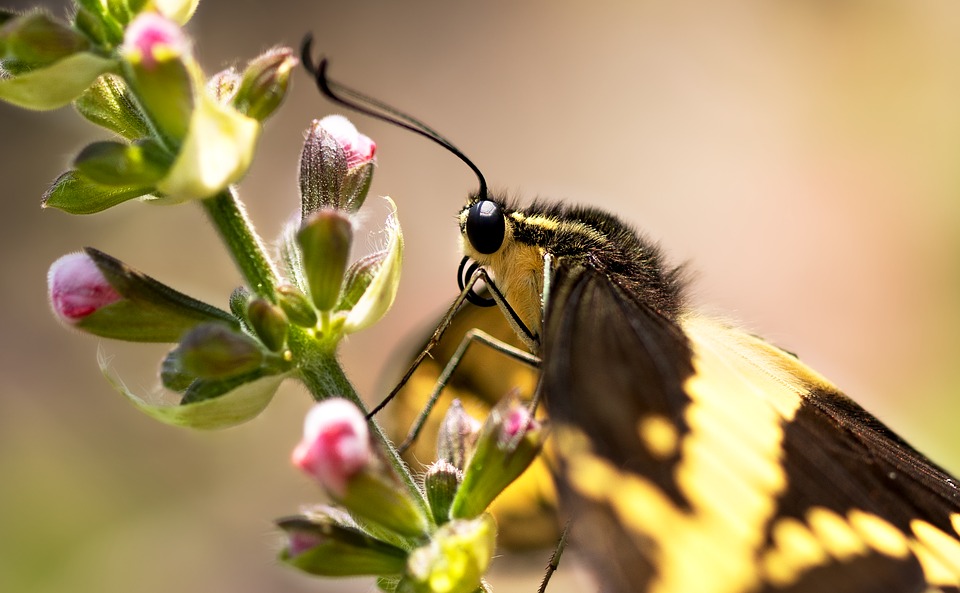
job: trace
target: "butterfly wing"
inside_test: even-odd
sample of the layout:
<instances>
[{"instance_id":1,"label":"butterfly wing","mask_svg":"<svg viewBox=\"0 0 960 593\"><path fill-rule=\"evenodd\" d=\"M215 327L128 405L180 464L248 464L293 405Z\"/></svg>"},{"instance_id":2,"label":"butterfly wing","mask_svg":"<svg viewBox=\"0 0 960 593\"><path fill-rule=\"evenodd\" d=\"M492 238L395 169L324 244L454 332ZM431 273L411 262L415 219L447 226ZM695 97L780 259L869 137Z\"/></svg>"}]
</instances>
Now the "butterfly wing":
<instances>
[{"instance_id":1,"label":"butterfly wing","mask_svg":"<svg viewBox=\"0 0 960 593\"><path fill-rule=\"evenodd\" d=\"M960 579L960 499L952 479L794 357L736 329L689 314L671 322L650 309L632 294L589 266L557 269L544 327L543 394L554 426L558 450L556 475L563 502L574 517L573 537L608 591L902 591L955 590Z\"/></svg>"}]
</instances>

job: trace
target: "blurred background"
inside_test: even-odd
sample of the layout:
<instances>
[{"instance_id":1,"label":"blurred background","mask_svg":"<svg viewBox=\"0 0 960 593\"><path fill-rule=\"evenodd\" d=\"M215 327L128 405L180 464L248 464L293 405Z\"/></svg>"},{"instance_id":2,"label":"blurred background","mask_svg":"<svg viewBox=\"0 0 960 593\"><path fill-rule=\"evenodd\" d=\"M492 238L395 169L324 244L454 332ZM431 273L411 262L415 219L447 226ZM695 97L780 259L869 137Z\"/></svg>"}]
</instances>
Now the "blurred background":
<instances>
[{"instance_id":1,"label":"blurred background","mask_svg":"<svg viewBox=\"0 0 960 593\"><path fill-rule=\"evenodd\" d=\"M795 352L926 453L955 472L960 471L960 437L955 426L960 396L960 4L932 0L734 1L533 2L276 2L204 1L188 27L207 72L242 63L275 44L297 45L307 30L332 61L331 76L421 117L452 140L479 165L493 185L518 196L559 198L614 210L661 242L676 262L692 261L696 301ZM151 207L132 202L90 218L40 210L40 195L84 144L104 136L69 109L40 115L0 105L0 279L0 590L32 593L373 590L372 580L318 581L279 566L273 557L280 544L270 521L319 496L287 463L310 399L297 385L285 385L265 414L245 426L217 433L193 433L160 425L138 412L108 386L96 366L97 349L104 349L129 385L147 392L156 385L156 364L165 348L106 342L65 330L51 317L45 295L46 268L60 255L90 244L169 284L221 307L240 279L197 206ZM475 182L468 170L444 150L401 130L361 117L351 118L378 143L379 166L371 193L395 198L407 242L404 276L397 302L384 322L349 339L342 351L348 373L368 400L379 399L378 378L399 345L424 329L456 294L457 234L454 216ZM288 103L267 123L260 152L240 191L263 236L273 238L297 209L296 175L303 130L312 119L335 111L299 72ZM496 590L534 591L548 552L496 559ZM374 230L387 209L372 196L364 210ZM43 5L61 16L69 3L4 1L7 8ZM578 585L566 562L558 589Z\"/></svg>"}]
</instances>

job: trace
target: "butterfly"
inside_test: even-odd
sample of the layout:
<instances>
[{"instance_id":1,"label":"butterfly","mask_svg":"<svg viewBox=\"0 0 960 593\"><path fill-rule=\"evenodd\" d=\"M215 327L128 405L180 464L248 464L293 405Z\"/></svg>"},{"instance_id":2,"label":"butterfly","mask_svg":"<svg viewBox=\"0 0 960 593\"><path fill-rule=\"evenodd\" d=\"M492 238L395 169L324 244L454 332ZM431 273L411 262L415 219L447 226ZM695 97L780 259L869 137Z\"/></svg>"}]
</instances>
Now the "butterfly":
<instances>
[{"instance_id":1,"label":"butterfly","mask_svg":"<svg viewBox=\"0 0 960 593\"><path fill-rule=\"evenodd\" d=\"M510 327L539 361L539 391L550 418L554 453L550 461L563 512L572 517L572 538L606 592L883 591L960 591L960 493L956 481L794 355L728 323L699 313L688 303L683 269L669 264L661 249L610 212L541 201L522 207L488 192L482 173L458 149L423 123L327 78L323 64L313 70L320 90L338 102L431 138L460 158L476 173L481 185L460 211L458 219L469 282L460 278L464 296L479 304L491 304L473 292L472 283L483 276Z\"/></svg>"}]
</instances>

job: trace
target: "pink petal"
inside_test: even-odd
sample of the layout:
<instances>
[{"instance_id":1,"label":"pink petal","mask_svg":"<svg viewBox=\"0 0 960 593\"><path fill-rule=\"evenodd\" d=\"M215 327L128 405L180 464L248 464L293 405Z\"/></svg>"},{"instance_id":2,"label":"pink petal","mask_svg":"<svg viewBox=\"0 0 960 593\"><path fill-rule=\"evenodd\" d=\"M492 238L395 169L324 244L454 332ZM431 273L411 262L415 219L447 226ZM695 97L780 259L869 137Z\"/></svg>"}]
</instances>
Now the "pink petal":
<instances>
[{"instance_id":1,"label":"pink petal","mask_svg":"<svg viewBox=\"0 0 960 593\"><path fill-rule=\"evenodd\" d=\"M122 299L121 295L111 286L90 257L83 253L72 253L62 257L52 264L48 273L48 295L55 314L67 323L74 323L102 308Z\"/></svg>"},{"instance_id":2,"label":"pink petal","mask_svg":"<svg viewBox=\"0 0 960 593\"><path fill-rule=\"evenodd\" d=\"M303 438L294 450L292 457L293 463L315 479L333 495L342 498L346 492L347 482L368 464L371 458L370 439L365 417L354 404L344 399L335 398L319 403L308 412L305 421Z\"/></svg>"}]
</instances>

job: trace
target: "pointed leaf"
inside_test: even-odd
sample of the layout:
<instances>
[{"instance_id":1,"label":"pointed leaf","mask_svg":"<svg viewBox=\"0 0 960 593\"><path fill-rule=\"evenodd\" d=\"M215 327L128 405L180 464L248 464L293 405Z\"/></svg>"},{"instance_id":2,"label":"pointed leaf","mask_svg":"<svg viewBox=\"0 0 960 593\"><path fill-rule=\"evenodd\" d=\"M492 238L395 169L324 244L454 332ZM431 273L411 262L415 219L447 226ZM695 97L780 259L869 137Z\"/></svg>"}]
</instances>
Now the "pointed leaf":
<instances>
[{"instance_id":1,"label":"pointed leaf","mask_svg":"<svg viewBox=\"0 0 960 593\"><path fill-rule=\"evenodd\" d=\"M399 283L402 264L403 238L399 223L396 219L396 204L387 196L392 212L387 222L389 237L389 241L386 249L387 255L363 295L347 316L344 327L344 332L349 334L365 328L377 322L389 309L394 301Z\"/></svg>"},{"instance_id":2,"label":"pointed leaf","mask_svg":"<svg viewBox=\"0 0 960 593\"><path fill-rule=\"evenodd\" d=\"M129 399L136 407L148 415L166 424L199 429L220 429L238 425L252 419L261 413L270 402L278 387L287 375L272 375L245 383L219 397L181 405L152 404L130 391L114 372L110 368L102 350L98 355L98 361L104 375L114 388Z\"/></svg>"},{"instance_id":3,"label":"pointed leaf","mask_svg":"<svg viewBox=\"0 0 960 593\"><path fill-rule=\"evenodd\" d=\"M150 194L153 190L153 186L113 187L97 184L85 177L75 170L70 170L60 175L43 196L42 206L56 208L71 214L83 215L97 213L129 200Z\"/></svg>"},{"instance_id":4,"label":"pointed leaf","mask_svg":"<svg viewBox=\"0 0 960 593\"><path fill-rule=\"evenodd\" d=\"M0 80L0 99L23 108L37 110L52 110L66 105L77 97L101 75L114 69L118 65L115 60L104 58L85 52L81 52L54 63L47 67Z\"/></svg>"}]
</instances>

